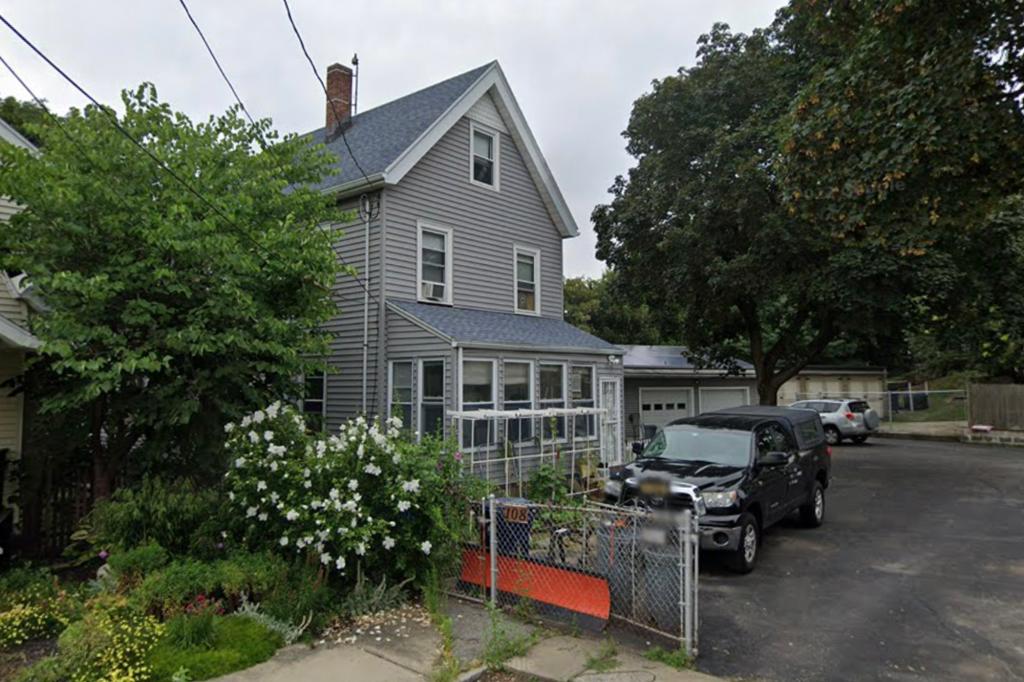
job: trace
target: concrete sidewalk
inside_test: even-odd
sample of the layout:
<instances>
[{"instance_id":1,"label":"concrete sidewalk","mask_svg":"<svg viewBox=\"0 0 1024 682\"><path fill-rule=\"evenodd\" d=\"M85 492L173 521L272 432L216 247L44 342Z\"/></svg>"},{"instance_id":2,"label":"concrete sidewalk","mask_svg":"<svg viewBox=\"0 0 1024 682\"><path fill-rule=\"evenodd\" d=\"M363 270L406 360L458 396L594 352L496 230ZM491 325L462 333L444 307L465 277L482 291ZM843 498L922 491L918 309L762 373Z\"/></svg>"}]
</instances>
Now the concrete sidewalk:
<instances>
[{"instance_id":1,"label":"concrete sidewalk","mask_svg":"<svg viewBox=\"0 0 1024 682\"><path fill-rule=\"evenodd\" d=\"M441 652L441 636L422 611L404 608L397 617L387 619L380 625L364 625L340 634L335 640L317 646L295 645L283 649L267 662L222 678L223 682L409 682L434 679ZM524 656L511 659L504 664L507 669L536 679L557 682L712 682L718 678L691 671L682 671L645 659L640 652L618 645L612 650L602 638L561 635L499 614L500 626L510 638L533 638L537 642ZM481 663L492 629L491 616L484 607L453 601L447 607L453 626L452 650L463 671L457 679L467 682L487 675Z\"/></svg>"},{"instance_id":2,"label":"concrete sidewalk","mask_svg":"<svg viewBox=\"0 0 1024 682\"><path fill-rule=\"evenodd\" d=\"M907 438L922 440L959 441L968 425L963 421L939 421L937 422L883 422L876 436L887 437Z\"/></svg>"}]
</instances>

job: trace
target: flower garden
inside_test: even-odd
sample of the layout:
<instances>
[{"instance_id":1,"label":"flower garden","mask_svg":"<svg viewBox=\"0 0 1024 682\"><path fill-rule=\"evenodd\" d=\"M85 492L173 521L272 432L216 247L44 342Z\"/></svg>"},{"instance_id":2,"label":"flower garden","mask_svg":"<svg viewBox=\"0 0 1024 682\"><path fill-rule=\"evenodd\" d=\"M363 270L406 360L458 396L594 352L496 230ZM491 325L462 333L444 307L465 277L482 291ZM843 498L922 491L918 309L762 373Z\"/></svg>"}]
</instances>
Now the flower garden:
<instances>
[{"instance_id":1,"label":"flower garden","mask_svg":"<svg viewBox=\"0 0 1024 682\"><path fill-rule=\"evenodd\" d=\"M276 403L225 426L226 471L220 485L197 487L185 480L143 479L139 485L122 489L96 507L76 534L60 567L14 567L0 577L0 651L9 659L31 643L43 643L46 655L9 674L19 681L166 680L181 682L211 678L267 660L282 645L311 638L332 625L416 595L457 555L461 540L470 532L467 505L487 493L483 483L462 473L458 450L451 442L429 438L416 442L404 434L400 420L352 420L331 436L310 432L302 416L291 406Z\"/></svg>"}]
</instances>

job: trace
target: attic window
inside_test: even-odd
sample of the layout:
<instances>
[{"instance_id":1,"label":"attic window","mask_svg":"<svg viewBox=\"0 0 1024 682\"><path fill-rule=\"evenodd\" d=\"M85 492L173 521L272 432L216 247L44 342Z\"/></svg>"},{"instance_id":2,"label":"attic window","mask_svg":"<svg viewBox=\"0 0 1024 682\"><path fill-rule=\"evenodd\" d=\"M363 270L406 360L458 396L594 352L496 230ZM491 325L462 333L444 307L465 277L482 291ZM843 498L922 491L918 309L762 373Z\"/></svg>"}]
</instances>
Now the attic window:
<instances>
[{"instance_id":1,"label":"attic window","mask_svg":"<svg viewBox=\"0 0 1024 682\"><path fill-rule=\"evenodd\" d=\"M483 131L471 123L471 183L481 185L494 189L498 189L498 134Z\"/></svg>"}]
</instances>

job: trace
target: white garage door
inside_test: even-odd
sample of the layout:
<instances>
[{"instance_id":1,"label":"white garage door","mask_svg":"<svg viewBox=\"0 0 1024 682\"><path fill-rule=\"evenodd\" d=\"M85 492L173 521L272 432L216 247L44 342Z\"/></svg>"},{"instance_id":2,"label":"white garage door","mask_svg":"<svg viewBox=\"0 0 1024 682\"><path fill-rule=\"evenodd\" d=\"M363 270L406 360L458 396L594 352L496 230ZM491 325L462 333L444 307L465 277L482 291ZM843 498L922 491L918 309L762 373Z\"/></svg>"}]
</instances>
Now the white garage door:
<instances>
[{"instance_id":1,"label":"white garage door","mask_svg":"<svg viewBox=\"0 0 1024 682\"><path fill-rule=\"evenodd\" d=\"M662 427L676 419L692 416L692 389L686 388L640 388L640 415L641 423L646 427Z\"/></svg>"},{"instance_id":2,"label":"white garage door","mask_svg":"<svg viewBox=\"0 0 1024 682\"><path fill-rule=\"evenodd\" d=\"M749 393L748 389L741 387L736 388L701 388L699 393L700 401L700 412L702 413L749 404Z\"/></svg>"}]
</instances>

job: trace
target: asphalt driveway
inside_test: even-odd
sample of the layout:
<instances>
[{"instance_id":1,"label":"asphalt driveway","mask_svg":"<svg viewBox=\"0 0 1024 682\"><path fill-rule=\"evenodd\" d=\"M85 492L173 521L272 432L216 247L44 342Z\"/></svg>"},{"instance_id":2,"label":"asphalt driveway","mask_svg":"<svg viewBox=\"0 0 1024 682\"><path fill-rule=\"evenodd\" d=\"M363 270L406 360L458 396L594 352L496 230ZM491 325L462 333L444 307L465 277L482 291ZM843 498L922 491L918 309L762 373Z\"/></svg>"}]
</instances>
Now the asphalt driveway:
<instances>
[{"instance_id":1,"label":"asphalt driveway","mask_svg":"<svg viewBox=\"0 0 1024 682\"><path fill-rule=\"evenodd\" d=\"M826 524L812 531L787 522L768 531L756 571L747 577L730 574L708 554L701 573L701 652L697 667L710 673L747 679L790 680L1024 680L1024 450L933 442L880 439L862 446L844 445L834 448L834 482L829 491Z\"/></svg>"}]
</instances>

